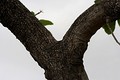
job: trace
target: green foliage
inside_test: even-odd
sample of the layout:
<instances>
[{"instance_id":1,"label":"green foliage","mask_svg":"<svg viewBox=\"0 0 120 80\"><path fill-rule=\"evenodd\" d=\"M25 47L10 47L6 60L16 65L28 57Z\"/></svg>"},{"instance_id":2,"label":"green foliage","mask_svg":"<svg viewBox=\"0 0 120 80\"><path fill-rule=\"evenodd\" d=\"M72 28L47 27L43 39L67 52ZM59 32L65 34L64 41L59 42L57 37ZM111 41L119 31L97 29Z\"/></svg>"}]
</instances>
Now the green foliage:
<instances>
[{"instance_id":1,"label":"green foliage","mask_svg":"<svg viewBox=\"0 0 120 80\"><path fill-rule=\"evenodd\" d=\"M116 21L113 22L109 23L108 23L103 26L104 31L109 35L113 33L115 29L115 23ZM99 0L96 0L94 1L96 5L97 4L101 1ZM117 21L119 25L120 27L120 19L117 20ZM109 25L109 26L108 27L108 25ZM109 27L110 27L110 28L109 29ZM111 29L111 30L110 31L110 29Z\"/></svg>"},{"instance_id":2,"label":"green foliage","mask_svg":"<svg viewBox=\"0 0 120 80\"><path fill-rule=\"evenodd\" d=\"M109 34L112 34L112 32L114 32L115 29L115 26L116 26L116 21L118 22L118 24L120 26L120 19L117 20L113 22L110 23L108 23L103 26L104 31L109 35ZM111 31L110 31L110 28L111 28ZM107 24L109 24L107 25ZM109 27L111 27L109 28ZM111 31L113 31L111 32ZM109 26L108 26L109 25Z\"/></svg>"},{"instance_id":3,"label":"green foliage","mask_svg":"<svg viewBox=\"0 0 120 80\"><path fill-rule=\"evenodd\" d=\"M99 3L100 0L95 0L95 2L94 0L95 4Z\"/></svg>"},{"instance_id":4,"label":"green foliage","mask_svg":"<svg viewBox=\"0 0 120 80\"><path fill-rule=\"evenodd\" d=\"M45 26L52 25L54 24L51 22L51 21L43 19L41 19L39 20L41 24ZM31 12L35 17L36 15L32 10ZM37 13L37 14L38 15L40 12Z\"/></svg>"},{"instance_id":5,"label":"green foliage","mask_svg":"<svg viewBox=\"0 0 120 80\"><path fill-rule=\"evenodd\" d=\"M41 19L40 21L39 19L40 23L41 23L45 26L49 25L53 25L53 23L51 21L43 19Z\"/></svg>"},{"instance_id":6,"label":"green foliage","mask_svg":"<svg viewBox=\"0 0 120 80\"><path fill-rule=\"evenodd\" d=\"M114 22L108 23L103 26L104 31L109 35L113 33L111 32L114 32L115 28L115 20ZM109 27L110 27L110 28L109 29Z\"/></svg>"},{"instance_id":7,"label":"green foliage","mask_svg":"<svg viewBox=\"0 0 120 80\"><path fill-rule=\"evenodd\" d=\"M31 12L35 17L35 14L32 10Z\"/></svg>"}]
</instances>

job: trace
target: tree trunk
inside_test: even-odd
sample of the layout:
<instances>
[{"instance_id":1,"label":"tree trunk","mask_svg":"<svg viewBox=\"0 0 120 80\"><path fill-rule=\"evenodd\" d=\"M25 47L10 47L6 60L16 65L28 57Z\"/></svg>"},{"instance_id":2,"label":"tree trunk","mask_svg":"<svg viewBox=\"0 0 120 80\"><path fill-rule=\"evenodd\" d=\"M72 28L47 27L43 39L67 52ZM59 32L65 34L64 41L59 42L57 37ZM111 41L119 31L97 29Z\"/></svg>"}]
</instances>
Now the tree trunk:
<instances>
[{"instance_id":1,"label":"tree trunk","mask_svg":"<svg viewBox=\"0 0 120 80\"><path fill-rule=\"evenodd\" d=\"M39 65L40 66L45 70L45 77L49 80L88 80L87 74L86 73L84 69L83 60L82 61L85 52L87 48L87 45L90 40L90 39L102 25L106 23L106 18L107 16L111 17L110 20L111 21L118 19L120 14L120 0L106 0L102 1L102 0L97 4L95 4L92 6L81 15L77 18L61 41L56 41L48 30L36 19L34 15L32 15L30 11L27 9L26 9L24 5L17 0L0 0L0 22L6 27L17 37L30 53L31 55Z\"/></svg>"}]
</instances>

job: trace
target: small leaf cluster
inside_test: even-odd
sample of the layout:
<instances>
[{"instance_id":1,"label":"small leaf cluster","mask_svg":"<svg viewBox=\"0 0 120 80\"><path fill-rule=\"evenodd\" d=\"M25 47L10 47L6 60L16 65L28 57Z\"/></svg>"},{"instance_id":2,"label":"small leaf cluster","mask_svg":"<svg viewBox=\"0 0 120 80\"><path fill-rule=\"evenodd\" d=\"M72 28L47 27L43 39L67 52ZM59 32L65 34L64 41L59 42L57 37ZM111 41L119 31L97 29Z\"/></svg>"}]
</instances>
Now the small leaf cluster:
<instances>
[{"instance_id":1,"label":"small leaf cluster","mask_svg":"<svg viewBox=\"0 0 120 80\"><path fill-rule=\"evenodd\" d=\"M53 22L49 20L44 19L40 19L39 21L42 25L46 26L51 25L53 25ZM36 15L32 10L31 12L35 17Z\"/></svg>"},{"instance_id":2,"label":"small leaf cluster","mask_svg":"<svg viewBox=\"0 0 120 80\"><path fill-rule=\"evenodd\" d=\"M107 24L103 25L103 28L106 33L109 35L112 34L114 31L115 30L116 21L117 21L120 27L120 19L117 20L115 21L110 23L107 23ZM111 31L110 31L109 27L111 28ZM109 24L107 25L107 24ZM109 26L108 26L109 25Z\"/></svg>"},{"instance_id":3,"label":"small leaf cluster","mask_svg":"<svg viewBox=\"0 0 120 80\"><path fill-rule=\"evenodd\" d=\"M115 30L116 21L117 21L120 27L120 19L116 20L116 21L110 23L107 23L107 24L103 25L103 27L102 27L107 34L109 35L112 34L114 31ZM95 2L95 4L98 4L100 2L100 0L95 0L94 2ZM110 26L110 29L109 29ZM108 25L109 25L109 26ZM111 30L110 30L111 29Z\"/></svg>"},{"instance_id":4,"label":"small leaf cluster","mask_svg":"<svg viewBox=\"0 0 120 80\"><path fill-rule=\"evenodd\" d=\"M99 0L96 0L94 1L96 5L98 3L101 1Z\"/></svg>"}]
</instances>

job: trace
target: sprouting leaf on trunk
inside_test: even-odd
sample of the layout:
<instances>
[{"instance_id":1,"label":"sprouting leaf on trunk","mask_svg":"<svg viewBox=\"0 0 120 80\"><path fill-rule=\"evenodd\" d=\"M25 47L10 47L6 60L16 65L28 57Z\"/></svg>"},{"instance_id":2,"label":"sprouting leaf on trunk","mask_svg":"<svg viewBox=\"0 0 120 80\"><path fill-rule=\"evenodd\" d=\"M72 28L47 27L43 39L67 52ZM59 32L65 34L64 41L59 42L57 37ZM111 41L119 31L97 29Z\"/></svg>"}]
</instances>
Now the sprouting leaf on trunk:
<instances>
[{"instance_id":1,"label":"sprouting leaf on trunk","mask_svg":"<svg viewBox=\"0 0 120 80\"><path fill-rule=\"evenodd\" d=\"M53 23L51 21L43 19L41 19L39 20L41 24L45 26L49 25L53 25ZM32 10L31 13L35 16L41 13L42 11L39 12L35 14Z\"/></svg>"},{"instance_id":2,"label":"sprouting leaf on trunk","mask_svg":"<svg viewBox=\"0 0 120 80\"><path fill-rule=\"evenodd\" d=\"M108 23L103 26L104 31L109 35L112 34L112 32L114 32L115 29L115 21L114 22ZM109 24L107 25L107 24ZM109 27L111 27L109 28ZM110 29L111 28L111 30ZM108 26L109 25L109 26Z\"/></svg>"},{"instance_id":3,"label":"sprouting leaf on trunk","mask_svg":"<svg viewBox=\"0 0 120 80\"><path fill-rule=\"evenodd\" d=\"M99 0L96 0L94 1L96 5L98 3L101 1Z\"/></svg>"},{"instance_id":4,"label":"sprouting leaf on trunk","mask_svg":"<svg viewBox=\"0 0 120 80\"><path fill-rule=\"evenodd\" d=\"M32 10L31 12L35 17L35 14Z\"/></svg>"},{"instance_id":5,"label":"sprouting leaf on trunk","mask_svg":"<svg viewBox=\"0 0 120 80\"><path fill-rule=\"evenodd\" d=\"M120 19L117 20L117 21L120 27Z\"/></svg>"},{"instance_id":6,"label":"sprouting leaf on trunk","mask_svg":"<svg viewBox=\"0 0 120 80\"><path fill-rule=\"evenodd\" d=\"M41 19L40 21L39 19L40 23L41 23L45 26L49 25L53 25L53 23L51 21L43 19Z\"/></svg>"}]
</instances>

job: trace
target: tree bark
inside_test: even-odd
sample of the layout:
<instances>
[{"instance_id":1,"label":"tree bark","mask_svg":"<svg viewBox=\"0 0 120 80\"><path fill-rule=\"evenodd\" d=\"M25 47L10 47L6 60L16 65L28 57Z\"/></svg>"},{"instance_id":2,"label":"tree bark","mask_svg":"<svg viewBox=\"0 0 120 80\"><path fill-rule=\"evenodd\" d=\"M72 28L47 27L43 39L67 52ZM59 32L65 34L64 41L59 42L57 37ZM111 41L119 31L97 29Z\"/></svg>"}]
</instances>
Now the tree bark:
<instances>
[{"instance_id":1,"label":"tree bark","mask_svg":"<svg viewBox=\"0 0 120 80\"><path fill-rule=\"evenodd\" d=\"M25 9L25 6L17 0L0 0L0 22L4 25L2 26L6 27L17 37L30 53L31 55L35 60L45 71L45 77L49 80L88 80L87 74L86 73L84 69L83 61L83 57L88 45L87 45L90 40L91 37L95 34L97 30L101 28L102 25L106 23L106 17L110 16L110 21L112 21L118 19L120 14L120 0L101 0L100 3L92 5L92 6L81 15L77 18L61 41L56 41L49 31L36 19L26 7Z\"/></svg>"}]
</instances>

